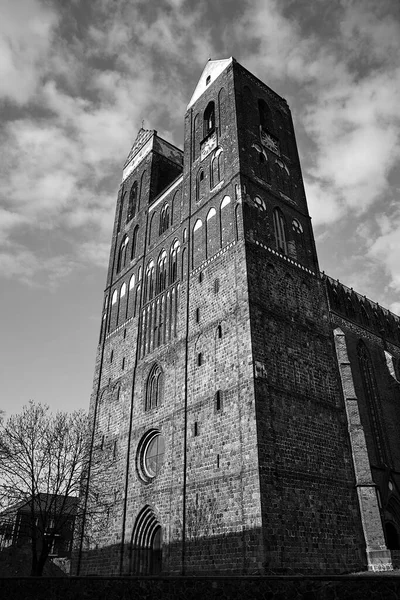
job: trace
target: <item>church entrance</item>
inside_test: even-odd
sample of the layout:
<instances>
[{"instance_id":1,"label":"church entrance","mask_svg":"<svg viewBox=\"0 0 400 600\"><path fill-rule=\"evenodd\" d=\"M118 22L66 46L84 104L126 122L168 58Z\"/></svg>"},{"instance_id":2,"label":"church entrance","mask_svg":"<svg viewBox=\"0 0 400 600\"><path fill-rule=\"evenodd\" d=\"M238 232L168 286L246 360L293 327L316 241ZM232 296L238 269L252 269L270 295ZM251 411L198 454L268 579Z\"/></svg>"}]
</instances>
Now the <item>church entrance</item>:
<instances>
[{"instance_id":1,"label":"church entrance","mask_svg":"<svg viewBox=\"0 0 400 600\"><path fill-rule=\"evenodd\" d=\"M130 550L130 569L129 571L131 575L156 575L160 573L162 569L162 528L150 506L145 506L140 512L135 522L132 535Z\"/></svg>"}]
</instances>

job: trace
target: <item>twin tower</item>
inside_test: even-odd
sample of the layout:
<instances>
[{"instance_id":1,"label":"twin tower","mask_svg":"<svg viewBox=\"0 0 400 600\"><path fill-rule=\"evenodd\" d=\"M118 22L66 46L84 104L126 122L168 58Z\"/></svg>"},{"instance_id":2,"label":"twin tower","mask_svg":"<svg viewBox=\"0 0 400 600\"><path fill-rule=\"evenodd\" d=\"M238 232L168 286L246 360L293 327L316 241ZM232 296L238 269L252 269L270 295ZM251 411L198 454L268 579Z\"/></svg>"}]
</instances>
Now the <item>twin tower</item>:
<instances>
[{"instance_id":1,"label":"twin tower","mask_svg":"<svg viewBox=\"0 0 400 600\"><path fill-rule=\"evenodd\" d=\"M286 102L232 58L208 62L186 110L184 152L158 136L156 131L141 129L125 164L117 202L90 412L93 421L92 460L110 465L102 483L104 494L113 497L96 529L87 518L77 561L79 574L220 574L327 573L389 569L398 555L400 522L400 389L398 364L400 337L399 318L320 273L290 111ZM87 515L99 496L94 465L86 489Z\"/></svg>"}]
</instances>

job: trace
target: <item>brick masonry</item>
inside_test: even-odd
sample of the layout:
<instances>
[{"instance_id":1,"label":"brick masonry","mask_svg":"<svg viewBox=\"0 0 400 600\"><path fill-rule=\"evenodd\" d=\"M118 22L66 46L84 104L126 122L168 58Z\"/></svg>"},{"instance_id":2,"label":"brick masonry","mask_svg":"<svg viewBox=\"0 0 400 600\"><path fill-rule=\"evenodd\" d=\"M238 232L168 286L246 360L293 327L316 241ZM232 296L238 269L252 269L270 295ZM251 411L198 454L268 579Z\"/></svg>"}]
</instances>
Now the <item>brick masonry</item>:
<instances>
[{"instance_id":1,"label":"brick masonry","mask_svg":"<svg viewBox=\"0 0 400 600\"><path fill-rule=\"evenodd\" d=\"M114 464L103 490L115 498L96 533L87 524L83 546L78 539L73 571L82 574L208 574L333 573L392 567L386 543L393 546L400 527L399 469L399 320L382 309L375 309L387 331L384 338L366 326L367 320L354 300L354 312L340 314L342 287L320 274L290 111L285 101L233 60L208 62L186 113L183 153L153 132L141 130L128 158L118 196L90 410L94 423L94 457L110 456ZM371 391L366 395L356 347L360 338L366 339L379 391L379 402ZM342 374L347 368L336 351L334 332L339 326L345 337L355 393L347 395ZM149 472L145 456L151 440L158 433L165 440L165 451L156 474ZM355 401L364 433L362 449L352 433L351 409ZM390 461L384 464L374 457L376 431ZM360 488L357 469L363 462L370 470L369 483ZM151 375L159 372L157 392Z\"/></svg>"}]
</instances>

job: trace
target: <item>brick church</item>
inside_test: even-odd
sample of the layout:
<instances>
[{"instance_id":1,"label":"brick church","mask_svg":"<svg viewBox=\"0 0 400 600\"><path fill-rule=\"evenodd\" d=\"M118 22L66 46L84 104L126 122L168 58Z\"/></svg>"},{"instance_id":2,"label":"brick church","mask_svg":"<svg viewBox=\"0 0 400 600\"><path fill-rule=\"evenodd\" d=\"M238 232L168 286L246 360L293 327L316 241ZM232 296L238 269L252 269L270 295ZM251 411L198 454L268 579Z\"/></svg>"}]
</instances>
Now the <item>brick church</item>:
<instances>
[{"instance_id":1,"label":"brick church","mask_svg":"<svg viewBox=\"0 0 400 600\"><path fill-rule=\"evenodd\" d=\"M235 574L332 573L391 569L400 559L400 318L320 272L290 111L285 100L232 59L208 61L186 110L183 152L153 131L141 129L126 161L118 195L90 409L94 425L91 453L112 459L113 468L104 485L115 497L105 514L94 542L87 523L75 571L84 574ZM89 505L91 480L86 490Z\"/></svg>"}]
</instances>

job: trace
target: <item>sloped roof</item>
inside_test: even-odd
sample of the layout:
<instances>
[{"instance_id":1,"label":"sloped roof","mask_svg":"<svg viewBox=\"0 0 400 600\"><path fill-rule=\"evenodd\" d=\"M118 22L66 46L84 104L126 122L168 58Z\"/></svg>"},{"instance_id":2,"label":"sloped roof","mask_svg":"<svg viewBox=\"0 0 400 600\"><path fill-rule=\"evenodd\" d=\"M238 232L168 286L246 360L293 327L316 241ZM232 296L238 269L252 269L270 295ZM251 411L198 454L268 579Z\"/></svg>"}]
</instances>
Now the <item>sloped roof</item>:
<instances>
[{"instance_id":1,"label":"sloped roof","mask_svg":"<svg viewBox=\"0 0 400 600\"><path fill-rule=\"evenodd\" d=\"M137 136L128 156L125 162L124 167L125 168L131 160L140 150L154 134L158 132L155 130L147 130L143 128L139 129Z\"/></svg>"},{"instance_id":2,"label":"sloped roof","mask_svg":"<svg viewBox=\"0 0 400 600\"><path fill-rule=\"evenodd\" d=\"M209 75L211 77L209 84L214 80L234 61L233 57L227 58L229 59L213 60L209 59L209 60L206 64L187 107L188 108L203 94L207 86L206 82Z\"/></svg>"}]
</instances>

